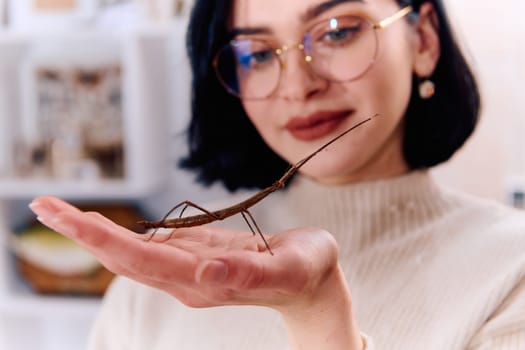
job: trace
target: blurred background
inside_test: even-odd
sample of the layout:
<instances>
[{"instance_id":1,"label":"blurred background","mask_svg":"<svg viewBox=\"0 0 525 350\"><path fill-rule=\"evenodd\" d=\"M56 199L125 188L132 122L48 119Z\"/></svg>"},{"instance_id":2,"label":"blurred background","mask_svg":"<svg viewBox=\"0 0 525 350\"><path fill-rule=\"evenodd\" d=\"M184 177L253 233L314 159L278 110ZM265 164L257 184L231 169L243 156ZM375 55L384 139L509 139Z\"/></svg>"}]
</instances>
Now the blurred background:
<instances>
[{"instance_id":1,"label":"blurred background","mask_svg":"<svg viewBox=\"0 0 525 350\"><path fill-rule=\"evenodd\" d=\"M194 183L192 175L176 168L176 160L187 151L183 133L189 117L190 75L185 50L184 36L192 0L0 0L0 349L83 349L102 294L113 277L86 252L36 222L27 205L36 195L53 194L69 200L86 210L96 210L133 229L138 217L157 218L173 205L185 199L201 203L227 196L226 191L219 186L204 189ZM504 7L493 8L494 3L487 0L447 0L451 20L479 79L483 98L482 120L474 136L450 162L432 171L440 182L513 206L523 208L525 184L525 117L521 103L524 97L520 84L525 80L525 25L517 16L525 11L525 3L518 0L507 0Z\"/></svg>"}]
</instances>

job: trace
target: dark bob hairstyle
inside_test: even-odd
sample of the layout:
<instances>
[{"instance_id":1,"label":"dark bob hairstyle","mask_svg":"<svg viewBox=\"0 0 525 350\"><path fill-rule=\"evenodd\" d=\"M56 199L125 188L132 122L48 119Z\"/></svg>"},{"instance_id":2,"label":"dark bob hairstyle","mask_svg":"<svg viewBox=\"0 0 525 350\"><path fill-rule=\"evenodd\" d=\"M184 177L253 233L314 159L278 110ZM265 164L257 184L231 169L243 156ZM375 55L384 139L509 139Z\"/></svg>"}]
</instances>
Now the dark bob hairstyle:
<instances>
[{"instance_id":1,"label":"dark bob hairstyle","mask_svg":"<svg viewBox=\"0 0 525 350\"><path fill-rule=\"evenodd\" d=\"M287 162L274 153L264 142L246 114L239 99L231 95L222 87L215 74L212 62L217 51L230 40L227 23L232 7L233 0L196 0L191 17L187 37L187 47L193 75L192 88L192 116L188 132L189 154L179 162L182 168L196 170L199 183L207 185L219 180L231 191L241 188L261 188L269 185L279 178L288 166ZM436 68L431 78L436 85L436 93L430 100L422 100L417 93L418 77L414 77L411 99L406 113L403 149L405 160L412 169L427 168L448 160L463 144L473 131L477 123L480 104L480 98L475 80L454 38L441 0L396 0L401 6L412 5L417 13L422 3L429 2L434 5L438 19L441 54Z\"/></svg>"}]
</instances>

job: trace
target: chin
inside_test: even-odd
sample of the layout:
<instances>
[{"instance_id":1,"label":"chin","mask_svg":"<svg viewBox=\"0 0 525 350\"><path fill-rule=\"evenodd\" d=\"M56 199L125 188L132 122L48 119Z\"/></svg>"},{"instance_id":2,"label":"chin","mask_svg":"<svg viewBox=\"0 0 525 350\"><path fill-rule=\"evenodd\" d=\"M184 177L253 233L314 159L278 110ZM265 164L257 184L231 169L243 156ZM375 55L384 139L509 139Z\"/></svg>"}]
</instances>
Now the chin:
<instances>
[{"instance_id":1,"label":"chin","mask_svg":"<svg viewBox=\"0 0 525 350\"><path fill-rule=\"evenodd\" d=\"M340 184L352 182L355 177L357 177L357 173L356 169L351 169L348 167L343 167L342 165L332 164L320 164L315 163L308 165L307 163L301 171L301 173L305 176L314 180L317 182L327 184Z\"/></svg>"}]
</instances>

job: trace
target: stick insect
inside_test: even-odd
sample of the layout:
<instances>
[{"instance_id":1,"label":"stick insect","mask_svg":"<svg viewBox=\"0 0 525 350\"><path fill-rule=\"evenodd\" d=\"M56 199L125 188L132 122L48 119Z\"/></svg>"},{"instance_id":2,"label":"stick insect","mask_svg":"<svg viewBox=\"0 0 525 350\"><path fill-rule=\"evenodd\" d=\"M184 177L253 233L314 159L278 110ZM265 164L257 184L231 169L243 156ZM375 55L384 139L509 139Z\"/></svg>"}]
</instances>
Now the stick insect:
<instances>
[{"instance_id":1,"label":"stick insect","mask_svg":"<svg viewBox=\"0 0 525 350\"><path fill-rule=\"evenodd\" d=\"M270 186L263 189L241 202L226 208L214 211L209 211L204 208L189 201L184 201L174 206L160 221L139 221L138 224L147 229L156 228L148 240L154 236L158 228L180 228L204 225L215 221L222 220L237 214L241 214L250 229L255 236L256 232L262 239L267 250L273 255L273 253L268 243L248 209L258 203L270 194L284 187L287 180L300 169L303 165L320 152L339 139L348 133L371 120L378 115L377 114L359 122L326 143L305 158L290 166L281 178L276 181ZM182 217L183 213L189 207L193 207L203 212L204 214ZM167 219L170 214L182 207L178 218ZM167 239L171 238L170 234Z\"/></svg>"}]
</instances>

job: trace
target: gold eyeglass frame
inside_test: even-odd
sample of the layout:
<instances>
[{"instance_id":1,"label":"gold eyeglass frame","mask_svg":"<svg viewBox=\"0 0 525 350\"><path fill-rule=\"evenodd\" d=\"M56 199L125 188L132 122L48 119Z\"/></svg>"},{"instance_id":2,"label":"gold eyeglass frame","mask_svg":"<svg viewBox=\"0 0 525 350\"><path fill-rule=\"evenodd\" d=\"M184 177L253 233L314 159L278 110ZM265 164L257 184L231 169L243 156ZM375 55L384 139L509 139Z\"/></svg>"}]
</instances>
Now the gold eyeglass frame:
<instances>
[{"instance_id":1,"label":"gold eyeglass frame","mask_svg":"<svg viewBox=\"0 0 525 350\"><path fill-rule=\"evenodd\" d=\"M370 22L374 31L383 29L400 19L404 17L413 11L413 6L409 5L402 8L392 15L385 18L377 23ZM282 57L287 51L294 49L300 50L304 52L305 48L304 42L301 43L288 45L284 45L274 50L280 63L281 73L283 68L285 70L286 65ZM218 62L219 54L222 49L215 55L212 63L217 77L225 89L231 94L239 98L243 98L229 87L227 83L222 79L219 73ZM371 60L369 65L362 73L355 77L345 81L352 81L358 79L368 72L369 69L373 66L377 53L377 48ZM256 100L259 99L264 99L272 95L280 84L278 82L275 88L266 97L248 98L244 97L244 99ZM307 63L311 63L313 59L312 55L305 54L304 59ZM231 42L235 42L234 38Z\"/></svg>"}]
</instances>

